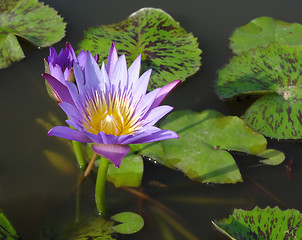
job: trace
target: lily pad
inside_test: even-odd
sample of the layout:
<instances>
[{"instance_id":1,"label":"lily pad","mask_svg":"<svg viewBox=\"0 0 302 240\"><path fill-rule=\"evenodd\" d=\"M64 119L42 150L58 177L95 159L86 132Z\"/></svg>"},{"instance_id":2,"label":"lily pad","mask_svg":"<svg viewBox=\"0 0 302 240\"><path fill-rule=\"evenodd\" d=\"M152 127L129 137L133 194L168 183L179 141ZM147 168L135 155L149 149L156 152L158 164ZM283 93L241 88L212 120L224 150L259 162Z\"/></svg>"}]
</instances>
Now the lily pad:
<instances>
[{"instance_id":1,"label":"lily pad","mask_svg":"<svg viewBox=\"0 0 302 240\"><path fill-rule=\"evenodd\" d=\"M230 38L230 46L234 53L239 54L250 49L260 47L267 47L270 43L276 42L282 44L286 44L291 46L302 45L302 25L297 23L289 23L282 21L276 20L270 17L260 17L253 20L249 23L243 26L236 29Z\"/></svg>"},{"instance_id":2,"label":"lily pad","mask_svg":"<svg viewBox=\"0 0 302 240\"><path fill-rule=\"evenodd\" d=\"M21 0L17 1L3 0L0 3L0 68L8 67L13 62L18 61L25 57L20 45L18 44L17 36L27 40L38 47L44 47L49 46L59 41L64 37L66 24L63 23L63 19L59 16L55 10L35 0Z\"/></svg>"},{"instance_id":3,"label":"lily pad","mask_svg":"<svg viewBox=\"0 0 302 240\"><path fill-rule=\"evenodd\" d=\"M302 138L302 131L300 131L302 122L302 115L300 109L302 94L302 90L301 86L302 82L302 46L291 47L274 43L266 48L260 48L254 49L232 58L229 64L219 71L216 92L222 98L228 98L243 94L267 94L254 103L244 114L244 118L250 127L260 133L270 137L286 139L298 139Z\"/></svg>"},{"instance_id":4,"label":"lily pad","mask_svg":"<svg viewBox=\"0 0 302 240\"><path fill-rule=\"evenodd\" d=\"M115 187L121 187L125 186L130 187L136 187L140 186L142 178L144 168L143 165L143 161L141 156L132 154L130 152L123 160L120 167L118 168L115 167L114 164L110 163L107 173L107 180L115 185Z\"/></svg>"},{"instance_id":5,"label":"lily pad","mask_svg":"<svg viewBox=\"0 0 302 240\"><path fill-rule=\"evenodd\" d=\"M240 209L235 209L232 215L229 216L229 218L212 222L216 227L232 239L266 240L269 239L289 239L287 240L302 239L302 216L300 212L294 209L282 211L277 207L273 208L268 207L263 209L256 207L252 211L247 211Z\"/></svg>"},{"instance_id":6,"label":"lily pad","mask_svg":"<svg viewBox=\"0 0 302 240\"><path fill-rule=\"evenodd\" d=\"M237 117L231 116L225 116L218 112L212 110L208 110L198 113L187 110L173 112L161 123L161 128L168 129L177 132L179 139L174 139L166 140L156 143L162 145L163 153L156 156L159 158L163 158L163 160L157 161L166 165L165 162L169 162L168 166L182 170L190 179L202 182L223 183L234 183L242 181L241 175L232 156L228 151L229 150L258 155L265 151L267 143L265 138L261 135L254 132L251 128L247 127L243 120ZM155 143L149 143L147 144L141 144L138 153L143 155L148 156L148 146Z\"/></svg>"},{"instance_id":7,"label":"lily pad","mask_svg":"<svg viewBox=\"0 0 302 240\"><path fill-rule=\"evenodd\" d=\"M120 222L120 224L113 226L112 229L116 232L123 234L132 234L137 232L142 229L144 225L144 221L142 217L139 215L135 213L131 212L122 212L111 217L111 219L115 221Z\"/></svg>"},{"instance_id":8,"label":"lily pad","mask_svg":"<svg viewBox=\"0 0 302 240\"><path fill-rule=\"evenodd\" d=\"M19 239L19 238L15 230L9 221L5 216L1 210L0 211L0 239L12 240L16 240Z\"/></svg>"},{"instance_id":9,"label":"lily pad","mask_svg":"<svg viewBox=\"0 0 302 240\"><path fill-rule=\"evenodd\" d=\"M284 160L285 159L285 155L281 152L273 149L268 149L257 155L265 159L259 161L261 162L268 165L277 165L281 164Z\"/></svg>"},{"instance_id":10,"label":"lily pad","mask_svg":"<svg viewBox=\"0 0 302 240\"><path fill-rule=\"evenodd\" d=\"M94 55L99 54L100 60L100 64L107 59L109 49L112 41L115 42L119 54L125 54L129 65L134 61L140 53L142 56L142 71L152 68L153 70L151 79L149 85L149 90L162 86L177 79L184 80L199 70L201 64L200 59L201 50L198 47L197 39L192 34L187 32L169 15L161 9L147 8L143 8L129 16L125 21L110 25L102 25L98 27L88 29L85 33L85 37L79 44L80 49L89 50Z\"/></svg>"}]
</instances>

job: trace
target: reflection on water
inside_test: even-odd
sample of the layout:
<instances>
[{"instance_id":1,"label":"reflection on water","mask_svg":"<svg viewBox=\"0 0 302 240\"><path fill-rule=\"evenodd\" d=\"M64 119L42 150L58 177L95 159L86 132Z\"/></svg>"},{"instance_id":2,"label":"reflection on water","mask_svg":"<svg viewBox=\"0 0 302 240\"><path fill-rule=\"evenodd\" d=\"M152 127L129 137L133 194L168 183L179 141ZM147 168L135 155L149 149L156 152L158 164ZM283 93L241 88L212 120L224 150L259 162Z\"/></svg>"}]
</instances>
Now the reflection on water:
<instances>
[{"instance_id":1,"label":"reflection on water","mask_svg":"<svg viewBox=\"0 0 302 240\"><path fill-rule=\"evenodd\" d=\"M0 163L0 205L23 239L38 239L42 225L45 233L45 224L57 219L64 222L75 217L75 195L70 192L77 182L77 171L67 174L54 167L45 156L45 151L53 151L61 154L75 168L76 162L71 152L58 139L45 136L47 131L36 122L36 118L45 118L50 111L63 121L65 117L62 112L48 96L41 75L44 71L43 58L48 57L48 49L38 50L28 45L25 51L27 58L0 72L1 80L1 139L2 153ZM232 0L228 1L193 1L184 8L183 1L155 1L151 2L139 0L131 1L69 1L50 0L46 2L62 15L68 23L66 39L55 45L56 49L63 48L67 40L75 46L82 39L84 29L101 24L108 24L120 21L141 7L150 6L162 8L176 19L188 31L197 36L203 53L203 65L200 71L179 87L166 99L166 103L174 106L176 110L189 108L197 111L213 109L229 114L229 108L216 97L213 88L217 70L232 56L228 48L228 38L234 29L259 16L265 15L291 22L300 21L301 3L290 4L284 1L277 5L269 2ZM302 150L301 143L284 141L269 141L269 148L274 148L284 152L288 161L292 160L292 177L288 178L285 165L273 167L267 166L256 166L259 160L255 157L235 154L235 158L243 174L245 182L232 185L207 185L190 181L179 172L146 162L142 189L145 194L169 207L185 222L184 227L200 239L225 239L211 224L211 220L228 216L236 208L252 209L256 204L261 207L278 205L282 208L291 208L302 209L300 188L302 165L300 158ZM138 197L122 189L116 189L109 182L107 192L108 205L112 214L124 211L141 211L145 221L145 228L140 232L130 236L121 236L121 239L163 239L158 223L164 219L164 215L154 214L154 204L147 201L137 202ZM88 179L83 186L82 201L82 214L95 214L94 193L93 181ZM177 239L186 239L176 230L172 230ZM149 185L149 181L155 181L165 186ZM237 112L231 105L232 115ZM280 200L287 205L282 206Z\"/></svg>"}]
</instances>

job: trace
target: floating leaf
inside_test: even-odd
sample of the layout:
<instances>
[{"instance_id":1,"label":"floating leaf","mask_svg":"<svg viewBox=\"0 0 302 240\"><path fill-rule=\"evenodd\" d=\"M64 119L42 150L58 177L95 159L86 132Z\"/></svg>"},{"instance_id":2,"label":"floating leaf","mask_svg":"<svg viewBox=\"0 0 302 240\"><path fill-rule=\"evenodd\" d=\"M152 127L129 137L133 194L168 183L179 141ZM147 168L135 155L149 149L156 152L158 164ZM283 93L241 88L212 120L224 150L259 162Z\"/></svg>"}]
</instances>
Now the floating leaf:
<instances>
[{"instance_id":1,"label":"floating leaf","mask_svg":"<svg viewBox=\"0 0 302 240\"><path fill-rule=\"evenodd\" d=\"M88 240L86 239L95 240L114 240L114 238L110 236L115 232L111 229L114 223L113 221L108 221L103 217L98 216L100 217L95 217L89 220L79 224L75 225L72 229L68 231L62 239L75 240Z\"/></svg>"},{"instance_id":2,"label":"floating leaf","mask_svg":"<svg viewBox=\"0 0 302 240\"><path fill-rule=\"evenodd\" d=\"M291 47L274 43L266 48L258 48L244 53L239 56L234 56L231 60L229 64L219 71L216 91L219 96L223 98L229 98L241 94L269 94L262 97L251 106L244 115L244 118L250 127L260 133L270 137L286 139L300 139L302 136L302 115L300 110L302 95L302 46Z\"/></svg>"},{"instance_id":3,"label":"floating leaf","mask_svg":"<svg viewBox=\"0 0 302 240\"><path fill-rule=\"evenodd\" d=\"M278 165L284 161L285 157L285 155L281 152L274 149L268 149L258 154L259 157L266 158L260 161L261 162L265 164L272 165Z\"/></svg>"},{"instance_id":4,"label":"floating leaf","mask_svg":"<svg viewBox=\"0 0 302 240\"><path fill-rule=\"evenodd\" d=\"M19 238L15 230L9 221L5 216L1 210L0 211L0 239L13 240L19 239Z\"/></svg>"},{"instance_id":5,"label":"floating leaf","mask_svg":"<svg viewBox=\"0 0 302 240\"><path fill-rule=\"evenodd\" d=\"M156 156L165 160L158 161L162 163L169 162L168 166L172 166L181 170L191 179L203 182L224 183L234 183L242 181L241 175L231 154L227 150L238 151L256 155L266 150L267 143L265 138L261 135L254 132L251 128L247 127L243 120L237 117L229 116L225 116L217 111L208 110L198 113L187 110L173 112L161 123L161 128L169 129L178 133L180 139L172 139L159 142L163 149L163 153ZM140 144L139 154L148 156L147 150L149 145L154 143Z\"/></svg>"},{"instance_id":6,"label":"floating leaf","mask_svg":"<svg viewBox=\"0 0 302 240\"><path fill-rule=\"evenodd\" d=\"M137 57L140 53L142 56L142 71L152 68L153 70L151 79L149 85L149 90L162 86L177 79L184 80L196 72L200 67L200 57L201 51L198 47L197 41L191 33L187 33L172 17L160 9L144 8L130 15L126 20L119 23L110 25L105 25L95 28L91 28L86 31L84 39L79 44L80 49L89 50L94 55L99 54L100 60L100 64L107 59L109 48L112 41L116 44L119 54L125 54L129 65Z\"/></svg>"},{"instance_id":7,"label":"floating leaf","mask_svg":"<svg viewBox=\"0 0 302 240\"><path fill-rule=\"evenodd\" d=\"M293 46L302 44L302 25L297 23L289 23L277 20L270 17L260 17L253 20L249 23L243 26L236 29L230 38L230 42L231 48L235 54L239 54L252 48L263 47L267 47L270 43L276 42L281 44L285 44Z\"/></svg>"},{"instance_id":8,"label":"floating leaf","mask_svg":"<svg viewBox=\"0 0 302 240\"><path fill-rule=\"evenodd\" d=\"M111 162L108 168L107 176L107 180L111 182L116 186L114 187L121 187L125 186L132 187L136 187L140 186L142 178L143 172L143 161L141 156L132 154L130 152L123 160L119 168L116 168Z\"/></svg>"},{"instance_id":9,"label":"floating leaf","mask_svg":"<svg viewBox=\"0 0 302 240\"><path fill-rule=\"evenodd\" d=\"M139 215L135 213L131 212L122 212L111 217L112 220L122 223L112 227L113 230L119 233L126 234L132 234L137 232L142 229L144 225L144 221L142 217Z\"/></svg>"},{"instance_id":10,"label":"floating leaf","mask_svg":"<svg viewBox=\"0 0 302 240\"><path fill-rule=\"evenodd\" d=\"M56 11L46 5L35 0L21 0L17 1L5 0L1 0L0 5L0 68L8 67L12 62L21 60L25 56L19 44L16 36L21 37L29 41L38 47L44 47L49 46L61 40L65 34L65 27L66 25Z\"/></svg>"},{"instance_id":11,"label":"floating leaf","mask_svg":"<svg viewBox=\"0 0 302 240\"><path fill-rule=\"evenodd\" d=\"M227 235L232 239L266 240L267 239L289 239L287 240L302 239L302 217L299 211L293 209L291 210L281 211L278 207L272 208L268 207L263 209L256 207L250 211L246 211L239 209L235 209L233 214L229 216L229 218L212 222L216 227Z\"/></svg>"}]
</instances>

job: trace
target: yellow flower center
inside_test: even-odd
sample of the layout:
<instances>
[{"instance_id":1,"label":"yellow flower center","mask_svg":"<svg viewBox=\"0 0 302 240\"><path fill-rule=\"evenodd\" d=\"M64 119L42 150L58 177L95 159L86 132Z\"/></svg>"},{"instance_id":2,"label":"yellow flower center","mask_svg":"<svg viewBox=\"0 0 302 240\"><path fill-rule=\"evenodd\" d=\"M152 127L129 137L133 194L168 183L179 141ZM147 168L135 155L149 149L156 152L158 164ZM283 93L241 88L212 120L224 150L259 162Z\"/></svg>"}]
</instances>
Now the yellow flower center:
<instances>
[{"instance_id":1,"label":"yellow flower center","mask_svg":"<svg viewBox=\"0 0 302 240\"><path fill-rule=\"evenodd\" d=\"M141 127L138 116L134 116L134 112L135 108L131 102L128 98L126 94L119 95L117 94L109 95L107 99L106 95L101 96L96 92L93 98L88 100L84 112L84 116L83 127L89 132L97 135L99 132L104 131L105 134L109 134L117 136L134 134L135 131Z\"/></svg>"}]
</instances>

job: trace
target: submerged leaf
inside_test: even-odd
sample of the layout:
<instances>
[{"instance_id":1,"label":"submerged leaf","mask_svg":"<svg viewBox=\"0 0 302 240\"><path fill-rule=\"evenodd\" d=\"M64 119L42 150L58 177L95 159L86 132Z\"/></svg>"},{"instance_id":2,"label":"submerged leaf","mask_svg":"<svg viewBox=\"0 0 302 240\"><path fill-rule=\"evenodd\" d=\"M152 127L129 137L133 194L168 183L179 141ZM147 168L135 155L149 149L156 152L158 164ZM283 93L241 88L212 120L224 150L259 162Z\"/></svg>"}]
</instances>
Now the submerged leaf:
<instances>
[{"instance_id":1,"label":"submerged leaf","mask_svg":"<svg viewBox=\"0 0 302 240\"><path fill-rule=\"evenodd\" d=\"M112 229L116 232L123 234L132 234L137 232L142 229L144 225L144 221L142 217L139 215L135 213L131 212L122 212L111 217L112 220L122 223L112 227Z\"/></svg>"},{"instance_id":2,"label":"submerged leaf","mask_svg":"<svg viewBox=\"0 0 302 240\"><path fill-rule=\"evenodd\" d=\"M260 133L270 137L286 139L298 139L302 138L302 114L300 108L302 97L302 46L291 47L275 43L265 48L258 48L244 53L239 56L234 56L231 60L229 64L219 71L216 91L219 96L223 98L228 98L242 94L269 94L262 97L249 108L243 116L248 125Z\"/></svg>"},{"instance_id":3,"label":"submerged leaf","mask_svg":"<svg viewBox=\"0 0 302 240\"><path fill-rule=\"evenodd\" d=\"M119 23L110 25L103 25L96 28L91 28L86 31L84 39L79 44L80 49L89 50L94 55L99 54L100 60L100 64L107 59L108 51L112 41L114 41L120 54L125 54L129 65L140 53L142 56L142 71L152 68L153 70L151 79L149 85L149 90L162 86L177 79L184 80L196 72L200 67L200 57L201 51L198 47L197 41L191 33L187 33L172 17L160 9L144 8L130 15L126 20Z\"/></svg>"},{"instance_id":4,"label":"submerged leaf","mask_svg":"<svg viewBox=\"0 0 302 240\"><path fill-rule=\"evenodd\" d=\"M111 229L114 223L113 221L108 221L103 217L98 216L100 217L95 217L88 220L82 223L76 225L66 233L64 237L61 239L76 240L88 240L86 239L95 240L114 240L114 239L111 235L115 232Z\"/></svg>"},{"instance_id":5,"label":"submerged leaf","mask_svg":"<svg viewBox=\"0 0 302 240\"><path fill-rule=\"evenodd\" d=\"M44 154L52 165L64 174L71 175L69 174L74 174L76 171L75 166L67 159L62 155L58 153L48 150L44 150L43 152Z\"/></svg>"},{"instance_id":6,"label":"submerged leaf","mask_svg":"<svg viewBox=\"0 0 302 240\"><path fill-rule=\"evenodd\" d=\"M168 167L178 168L185 173L189 178L202 182L225 183L234 183L242 181L241 175L231 154L227 150L238 151L250 154L259 154L266 150L267 143L265 138L261 135L254 132L251 128L247 127L243 120L237 117L229 116L225 116L217 111L208 110L198 113L187 110L173 112L161 123L161 128L168 129L177 132L179 139L165 140L155 144L161 145L163 152L155 157L162 159L157 161L165 165L168 161ZM141 144L138 153L142 155L149 156L148 147L152 144L152 149L161 149L159 146L155 148L152 142L147 144Z\"/></svg>"},{"instance_id":7,"label":"submerged leaf","mask_svg":"<svg viewBox=\"0 0 302 240\"><path fill-rule=\"evenodd\" d=\"M235 209L233 214L229 216L229 218L212 222L216 227L227 235L232 239L244 239L255 240L278 239L289 239L287 240L302 239L302 216L300 212L294 209L290 210L282 211L277 207L273 208L268 207L264 209L257 208L256 206L253 210L249 211L239 209Z\"/></svg>"},{"instance_id":8,"label":"submerged leaf","mask_svg":"<svg viewBox=\"0 0 302 240\"><path fill-rule=\"evenodd\" d=\"M285 44L293 46L302 44L302 25L297 23L289 23L282 21L276 20L270 17L260 17L253 20L249 23L243 26L236 29L230 38L231 49L232 49L234 53L239 54L250 49L260 47L267 47L270 43L276 42L281 44Z\"/></svg>"},{"instance_id":9,"label":"submerged leaf","mask_svg":"<svg viewBox=\"0 0 302 240\"><path fill-rule=\"evenodd\" d=\"M4 68L9 66L11 62L18 61L24 58L24 54L17 40L16 36L26 39L37 47L44 47L49 46L59 41L64 37L66 24L63 23L63 19L59 16L55 10L35 0L21 0L17 1L1 0L0 5L0 68Z\"/></svg>"},{"instance_id":10,"label":"submerged leaf","mask_svg":"<svg viewBox=\"0 0 302 240\"><path fill-rule=\"evenodd\" d=\"M15 230L9 221L5 216L1 210L0 211L0 239L12 240L16 240L19 239L19 238Z\"/></svg>"}]
</instances>

